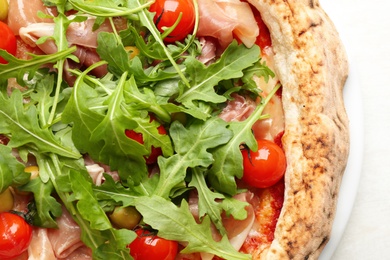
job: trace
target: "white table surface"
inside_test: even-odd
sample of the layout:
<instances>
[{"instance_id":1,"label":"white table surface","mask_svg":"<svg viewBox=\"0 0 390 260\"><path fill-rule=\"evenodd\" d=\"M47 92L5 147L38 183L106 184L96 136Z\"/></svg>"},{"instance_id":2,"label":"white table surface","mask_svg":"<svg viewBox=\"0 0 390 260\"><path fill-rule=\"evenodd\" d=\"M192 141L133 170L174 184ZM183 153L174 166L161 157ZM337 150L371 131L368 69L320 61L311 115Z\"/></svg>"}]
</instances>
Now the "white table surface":
<instances>
[{"instance_id":1,"label":"white table surface","mask_svg":"<svg viewBox=\"0 0 390 260\"><path fill-rule=\"evenodd\" d=\"M350 61L356 71L355 75L359 84L363 106L364 130L364 139L363 162L357 162L362 164L362 170L360 174L360 181L351 215L342 237L331 260L390 259L390 126L390 0L321 0L324 8L334 21L345 44Z\"/></svg>"}]
</instances>

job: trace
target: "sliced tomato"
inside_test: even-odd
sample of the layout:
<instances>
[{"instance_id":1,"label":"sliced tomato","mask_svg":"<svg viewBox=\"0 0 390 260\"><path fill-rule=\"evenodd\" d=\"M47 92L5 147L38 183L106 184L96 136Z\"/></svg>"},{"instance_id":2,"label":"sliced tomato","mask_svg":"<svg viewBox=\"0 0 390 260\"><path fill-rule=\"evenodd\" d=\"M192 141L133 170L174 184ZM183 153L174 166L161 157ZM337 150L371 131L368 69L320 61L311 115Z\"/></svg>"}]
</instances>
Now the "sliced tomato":
<instances>
[{"instance_id":1,"label":"sliced tomato","mask_svg":"<svg viewBox=\"0 0 390 260\"><path fill-rule=\"evenodd\" d=\"M129 245L130 251L131 256L136 260L147 260L151 259L168 260L174 260L178 252L178 243L175 241L167 240L163 238L159 237L153 233L147 230L143 229L136 230L137 238Z\"/></svg>"},{"instance_id":2,"label":"sliced tomato","mask_svg":"<svg viewBox=\"0 0 390 260\"><path fill-rule=\"evenodd\" d=\"M258 150L254 152L247 149L242 149L244 171L242 179L249 185L253 187L260 188L264 188L269 187L273 185L279 181L283 176L285 172L286 168L286 158L282 148L273 142L268 140L263 139L257 140L258 146Z\"/></svg>"},{"instance_id":3,"label":"sliced tomato","mask_svg":"<svg viewBox=\"0 0 390 260\"><path fill-rule=\"evenodd\" d=\"M157 27L160 32L164 32L164 29L173 26L180 16L181 14L181 19L175 28L163 41L171 43L177 41L181 41L187 37L187 35L191 33L194 27L195 21L195 13L193 4L191 0L156 0L150 7L149 12L155 12L154 21Z\"/></svg>"},{"instance_id":4,"label":"sliced tomato","mask_svg":"<svg viewBox=\"0 0 390 260\"><path fill-rule=\"evenodd\" d=\"M31 241L32 237L32 228L21 216L8 212L4 212L0 214L0 259L10 259L18 256L24 253L27 249Z\"/></svg>"},{"instance_id":5,"label":"sliced tomato","mask_svg":"<svg viewBox=\"0 0 390 260\"><path fill-rule=\"evenodd\" d=\"M13 55L15 55L16 54L17 46L16 38L12 31L8 26L8 25L3 22L0 21L0 49L4 50ZM0 56L0 63L5 64L9 63L5 60L5 59Z\"/></svg>"}]
</instances>

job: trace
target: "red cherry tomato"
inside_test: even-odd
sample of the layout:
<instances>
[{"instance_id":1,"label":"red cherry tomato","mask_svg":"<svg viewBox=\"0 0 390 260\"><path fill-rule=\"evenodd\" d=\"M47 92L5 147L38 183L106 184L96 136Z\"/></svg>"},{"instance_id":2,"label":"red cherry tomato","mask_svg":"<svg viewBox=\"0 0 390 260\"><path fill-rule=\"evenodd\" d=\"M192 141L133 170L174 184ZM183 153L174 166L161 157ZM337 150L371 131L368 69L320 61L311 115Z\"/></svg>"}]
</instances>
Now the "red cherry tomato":
<instances>
[{"instance_id":1,"label":"red cherry tomato","mask_svg":"<svg viewBox=\"0 0 390 260\"><path fill-rule=\"evenodd\" d=\"M8 26L8 25L3 22L0 21L0 49L4 50L13 55L15 55L17 47L16 38L12 31ZM9 63L4 59L4 58L0 57L0 63L5 64Z\"/></svg>"},{"instance_id":2,"label":"red cherry tomato","mask_svg":"<svg viewBox=\"0 0 390 260\"><path fill-rule=\"evenodd\" d=\"M243 160L244 173L242 179L248 184L254 187L260 188L264 188L269 187L273 185L279 181L283 176L286 169L286 160L285 155L282 149L276 144L270 141L266 140L257 140L258 146L258 151L255 152L246 150L242 150Z\"/></svg>"},{"instance_id":3,"label":"red cherry tomato","mask_svg":"<svg viewBox=\"0 0 390 260\"><path fill-rule=\"evenodd\" d=\"M0 259L10 259L16 257L20 255L26 251L31 241L32 237L32 227L21 217L15 214L7 212L2 212L0 215Z\"/></svg>"},{"instance_id":4,"label":"red cherry tomato","mask_svg":"<svg viewBox=\"0 0 390 260\"><path fill-rule=\"evenodd\" d=\"M155 148L157 147L152 146L151 152L150 155L145 157L146 163L148 165L156 163L159 156L162 155L162 151L160 147ZM125 135L129 138L134 140L141 144L144 144L143 136L142 133L138 133L133 130L126 129L125 131ZM160 135L166 135L167 133L163 125L160 125L157 129ZM150 119L151 122L155 120L155 118L151 116Z\"/></svg>"},{"instance_id":5,"label":"red cherry tomato","mask_svg":"<svg viewBox=\"0 0 390 260\"><path fill-rule=\"evenodd\" d=\"M135 231L137 234L137 238L129 245L130 251L131 256L136 260L148 260L152 259L165 260L174 260L178 252L178 243L175 241L167 240L159 237L149 231L143 229L139 229Z\"/></svg>"},{"instance_id":6,"label":"red cherry tomato","mask_svg":"<svg viewBox=\"0 0 390 260\"><path fill-rule=\"evenodd\" d=\"M180 13L183 13L180 21L173 31L163 40L170 43L177 41L180 41L186 38L192 31L194 27L195 21L195 13L193 4L191 0L157 0L150 6L149 11L151 12L155 12L154 21L159 31L163 32L164 27L171 27L176 21L179 17Z\"/></svg>"}]
</instances>

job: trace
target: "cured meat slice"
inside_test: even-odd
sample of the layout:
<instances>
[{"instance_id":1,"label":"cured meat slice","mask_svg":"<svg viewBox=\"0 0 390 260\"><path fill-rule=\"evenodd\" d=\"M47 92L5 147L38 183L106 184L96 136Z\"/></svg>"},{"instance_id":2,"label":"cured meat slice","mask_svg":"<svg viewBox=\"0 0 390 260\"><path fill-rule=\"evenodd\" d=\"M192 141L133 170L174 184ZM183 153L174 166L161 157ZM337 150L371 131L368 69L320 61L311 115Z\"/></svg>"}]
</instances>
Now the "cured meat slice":
<instances>
[{"instance_id":1,"label":"cured meat slice","mask_svg":"<svg viewBox=\"0 0 390 260\"><path fill-rule=\"evenodd\" d=\"M48 229L48 234L47 234L51 244L56 257L59 258L65 258L72 254L75 251L84 246L83 242L81 240L81 229L72 218L69 212L63 206L63 213L60 218L57 219L58 229Z\"/></svg>"},{"instance_id":2,"label":"cured meat slice","mask_svg":"<svg viewBox=\"0 0 390 260\"><path fill-rule=\"evenodd\" d=\"M21 0L9 0L9 5L8 18L7 23L15 35L19 35L20 28L28 26L29 24L45 22L52 22L52 20L46 18L44 19L37 16L38 12L40 11L48 15L56 15L56 9L52 8L44 7L42 0L27 0L29 1Z\"/></svg>"},{"instance_id":3,"label":"cured meat slice","mask_svg":"<svg viewBox=\"0 0 390 260\"><path fill-rule=\"evenodd\" d=\"M259 33L259 29L258 27L252 11L248 3L237 0L198 0L199 10L200 14L199 25L197 36L209 36L217 38L222 48L226 48L232 41L235 36L248 47L252 46L254 44Z\"/></svg>"}]
</instances>

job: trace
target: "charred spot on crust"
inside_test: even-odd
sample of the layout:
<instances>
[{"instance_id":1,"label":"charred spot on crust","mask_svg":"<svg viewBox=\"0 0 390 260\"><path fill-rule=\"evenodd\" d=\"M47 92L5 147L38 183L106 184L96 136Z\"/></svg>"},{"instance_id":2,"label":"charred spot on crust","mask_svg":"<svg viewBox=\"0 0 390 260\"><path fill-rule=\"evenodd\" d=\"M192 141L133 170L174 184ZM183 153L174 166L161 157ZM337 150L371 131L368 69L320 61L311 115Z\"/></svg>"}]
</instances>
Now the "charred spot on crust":
<instances>
[{"instance_id":1,"label":"charred spot on crust","mask_svg":"<svg viewBox=\"0 0 390 260\"><path fill-rule=\"evenodd\" d=\"M325 236L319 246L318 249L323 248L326 244L328 242L329 238L328 236Z\"/></svg>"},{"instance_id":2,"label":"charred spot on crust","mask_svg":"<svg viewBox=\"0 0 390 260\"><path fill-rule=\"evenodd\" d=\"M316 27L322 24L322 20L321 19L318 23L312 22L311 23L308 28L305 28L298 33L298 36L302 36L305 33L311 29Z\"/></svg>"}]
</instances>

